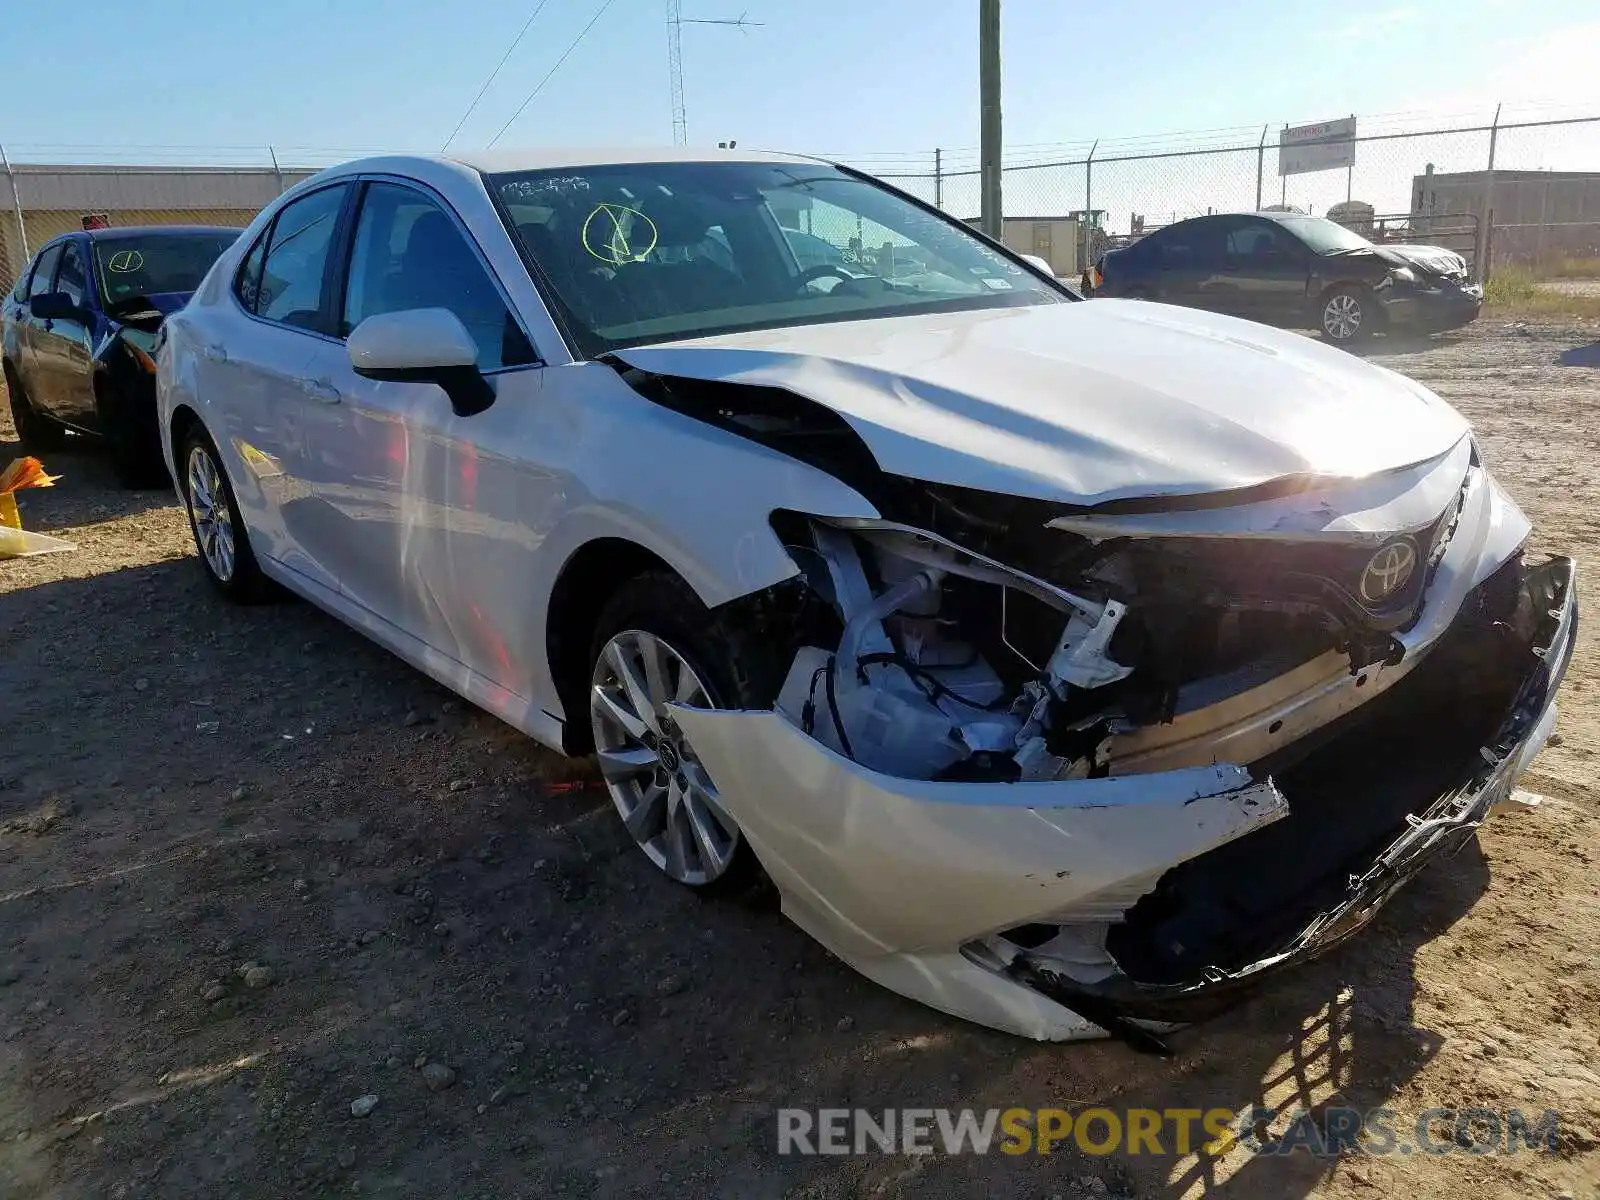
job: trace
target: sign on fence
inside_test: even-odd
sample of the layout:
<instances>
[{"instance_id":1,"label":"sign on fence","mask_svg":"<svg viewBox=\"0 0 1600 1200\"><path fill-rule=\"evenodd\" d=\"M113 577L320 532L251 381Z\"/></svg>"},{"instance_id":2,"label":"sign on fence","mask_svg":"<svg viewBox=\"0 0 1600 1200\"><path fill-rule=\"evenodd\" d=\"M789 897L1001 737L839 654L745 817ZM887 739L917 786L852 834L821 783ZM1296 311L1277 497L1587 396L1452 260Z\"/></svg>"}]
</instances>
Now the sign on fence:
<instances>
[{"instance_id":1,"label":"sign on fence","mask_svg":"<svg viewBox=\"0 0 1600 1200\"><path fill-rule=\"evenodd\" d=\"M1286 127L1279 136L1279 176L1353 167L1355 155L1356 117L1350 117L1296 127Z\"/></svg>"}]
</instances>

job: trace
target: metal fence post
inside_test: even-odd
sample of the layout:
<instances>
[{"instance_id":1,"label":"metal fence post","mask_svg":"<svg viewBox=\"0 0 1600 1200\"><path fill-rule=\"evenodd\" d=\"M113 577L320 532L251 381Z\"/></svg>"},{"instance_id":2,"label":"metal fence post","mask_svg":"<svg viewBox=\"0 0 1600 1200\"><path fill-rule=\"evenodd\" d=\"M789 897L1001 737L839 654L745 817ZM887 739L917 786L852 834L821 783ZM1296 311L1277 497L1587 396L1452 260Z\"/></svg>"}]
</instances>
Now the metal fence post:
<instances>
[{"instance_id":1,"label":"metal fence post","mask_svg":"<svg viewBox=\"0 0 1600 1200\"><path fill-rule=\"evenodd\" d=\"M942 210L943 206L942 193L942 149L936 148L934 152L934 206Z\"/></svg>"},{"instance_id":2,"label":"metal fence post","mask_svg":"<svg viewBox=\"0 0 1600 1200\"><path fill-rule=\"evenodd\" d=\"M1283 173L1283 133L1287 132L1288 127L1285 123L1278 142L1279 155L1280 187L1280 208L1287 208L1287 175Z\"/></svg>"},{"instance_id":3,"label":"metal fence post","mask_svg":"<svg viewBox=\"0 0 1600 1200\"><path fill-rule=\"evenodd\" d=\"M19 272L31 257L17 177L10 164L2 145L0 145L0 163L4 169L12 195L14 209L22 252L22 262L18 268Z\"/></svg>"},{"instance_id":4,"label":"metal fence post","mask_svg":"<svg viewBox=\"0 0 1600 1200\"><path fill-rule=\"evenodd\" d=\"M273 146L269 144L268 150L277 184L280 196L284 190L284 185L283 174Z\"/></svg>"},{"instance_id":5,"label":"metal fence post","mask_svg":"<svg viewBox=\"0 0 1600 1200\"><path fill-rule=\"evenodd\" d=\"M1541 197L1539 224L1537 230L1535 252L1533 262L1533 267L1536 273L1543 271L1543 263L1546 228L1549 217L1550 185L1551 181L1548 174L1543 182Z\"/></svg>"},{"instance_id":6,"label":"metal fence post","mask_svg":"<svg viewBox=\"0 0 1600 1200\"><path fill-rule=\"evenodd\" d=\"M1255 206L1255 210L1259 212L1263 206L1264 170L1264 149L1269 126L1264 125L1263 130L1258 146L1257 179Z\"/></svg>"},{"instance_id":7,"label":"metal fence post","mask_svg":"<svg viewBox=\"0 0 1600 1200\"><path fill-rule=\"evenodd\" d=\"M1481 205L1482 218L1479 225L1477 243L1475 250L1475 271L1479 283L1486 283L1488 278L1488 259L1491 230L1495 160L1501 105L1497 105L1490 133L1487 167L1484 180Z\"/></svg>"},{"instance_id":8,"label":"metal fence post","mask_svg":"<svg viewBox=\"0 0 1600 1200\"><path fill-rule=\"evenodd\" d=\"M1098 146L1096 138L1085 161L1085 201L1083 218L1080 222L1079 250L1077 267L1081 270L1087 266L1092 250L1092 241L1091 226L1093 209L1092 188L1093 158Z\"/></svg>"}]
</instances>

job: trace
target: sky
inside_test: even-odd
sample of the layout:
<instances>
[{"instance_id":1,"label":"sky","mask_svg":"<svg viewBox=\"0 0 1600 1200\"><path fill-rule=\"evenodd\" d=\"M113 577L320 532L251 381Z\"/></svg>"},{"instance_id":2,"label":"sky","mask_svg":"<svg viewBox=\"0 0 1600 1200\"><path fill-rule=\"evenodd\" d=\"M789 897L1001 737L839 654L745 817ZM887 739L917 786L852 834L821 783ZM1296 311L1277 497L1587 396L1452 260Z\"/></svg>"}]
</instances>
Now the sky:
<instances>
[{"instance_id":1,"label":"sky","mask_svg":"<svg viewBox=\"0 0 1600 1200\"><path fill-rule=\"evenodd\" d=\"M78 0L6 6L0 62L8 103L0 108L0 142L15 159L261 161L270 144L284 161L322 163L376 149L438 151L538 0L385 0L383 4L296 0L249 5L238 0ZM1310 7L1276 0L1090 5L1044 0L1003 0L1003 96L1008 157L1048 157L1061 146L1144 138L1170 142L1175 131L1277 126L1350 114L1442 113L1486 123L1498 101L1525 114L1599 107L1600 22L1590 0L1382 0ZM689 141L799 150L851 158L877 170L924 169L941 146L948 166L974 166L977 140L977 0L683 0L684 17L749 17L748 32L692 24L682 30ZM665 0L612 0L602 16L499 144L645 144L671 142ZM458 149L486 145L594 15L602 0L549 0L457 139Z\"/></svg>"}]
</instances>

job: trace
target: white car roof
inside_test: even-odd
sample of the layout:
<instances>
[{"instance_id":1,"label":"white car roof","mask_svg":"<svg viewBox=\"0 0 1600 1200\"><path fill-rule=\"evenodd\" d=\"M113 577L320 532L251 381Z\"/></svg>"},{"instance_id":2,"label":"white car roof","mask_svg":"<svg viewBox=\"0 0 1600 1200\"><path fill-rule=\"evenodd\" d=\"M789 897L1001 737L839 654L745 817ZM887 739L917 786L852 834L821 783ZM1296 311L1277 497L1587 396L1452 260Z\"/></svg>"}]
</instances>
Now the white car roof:
<instances>
[{"instance_id":1,"label":"white car roof","mask_svg":"<svg viewBox=\"0 0 1600 1200\"><path fill-rule=\"evenodd\" d=\"M699 147L634 146L630 147L534 147L468 152L449 156L464 165L489 173L556 168L643 163L745 162L752 163L814 163L820 160L808 156L760 151L710 149Z\"/></svg>"},{"instance_id":2,"label":"white car roof","mask_svg":"<svg viewBox=\"0 0 1600 1200\"><path fill-rule=\"evenodd\" d=\"M443 167L495 173L558 168L576 168L617 164L721 162L815 164L824 160L798 155L755 151L673 147L582 147L560 148L543 147L457 153L449 155L387 155L344 163L324 173L330 175L376 171L401 171Z\"/></svg>"}]
</instances>

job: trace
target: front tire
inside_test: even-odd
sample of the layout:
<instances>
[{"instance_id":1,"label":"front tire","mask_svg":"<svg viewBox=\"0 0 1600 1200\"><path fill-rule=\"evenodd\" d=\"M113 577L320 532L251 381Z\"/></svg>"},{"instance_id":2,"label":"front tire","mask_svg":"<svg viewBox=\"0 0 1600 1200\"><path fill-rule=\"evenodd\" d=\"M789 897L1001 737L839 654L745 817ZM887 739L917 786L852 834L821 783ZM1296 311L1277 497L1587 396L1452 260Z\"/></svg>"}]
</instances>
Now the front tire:
<instances>
[{"instance_id":1,"label":"front tire","mask_svg":"<svg viewBox=\"0 0 1600 1200\"><path fill-rule=\"evenodd\" d=\"M47 452L61 449L65 440L65 432L62 426L39 413L33 406L16 372L8 362L4 371L4 380L13 421L19 440L28 452Z\"/></svg>"},{"instance_id":2,"label":"front tire","mask_svg":"<svg viewBox=\"0 0 1600 1200\"><path fill-rule=\"evenodd\" d=\"M1319 326L1325 339L1336 345L1352 345L1370 336L1376 323L1376 308L1370 295L1363 289L1352 287L1336 287L1323 295L1319 312Z\"/></svg>"},{"instance_id":3,"label":"front tire","mask_svg":"<svg viewBox=\"0 0 1600 1200\"><path fill-rule=\"evenodd\" d=\"M177 464L192 531L202 567L211 584L227 599L236 603L257 603L270 597L274 588L257 563L232 488L215 445L203 428L197 425L185 437Z\"/></svg>"},{"instance_id":4,"label":"front tire","mask_svg":"<svg viewBox=\"0 0 1600 1200\"><path fill-rule=\"evenodd\" d=\"M770 706L777 692L770 652L710 613L683 581L667 572L648 572L624 584L605 607L598 622L590 660L589 714L596 754L605 783L628 834L657 868L676 882L701 892L735 891L759 879L759 864L683 731L671 720L668 703L710 708Z\"/></svg>"}]
</instances>

